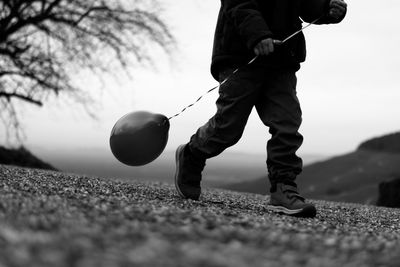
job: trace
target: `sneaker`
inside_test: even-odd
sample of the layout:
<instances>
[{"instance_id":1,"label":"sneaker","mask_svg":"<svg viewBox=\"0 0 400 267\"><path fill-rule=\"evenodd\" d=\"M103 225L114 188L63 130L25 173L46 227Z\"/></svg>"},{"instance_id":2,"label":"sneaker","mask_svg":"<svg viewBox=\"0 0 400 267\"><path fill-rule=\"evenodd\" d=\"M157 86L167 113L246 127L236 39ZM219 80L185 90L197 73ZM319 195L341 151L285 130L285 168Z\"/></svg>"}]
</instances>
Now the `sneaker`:
<instances>
[{"instance_id":1,"label":"sneaker","mask_svg":"<svg viewBox=\"0 0 400 267\"><path fill-rule=\"evenodd\" d=\"M188 149L188 145L182 145L177 148L175 156L176 158L175 186L178 193L182 198L186 198L195 200L199 199L201 192L201 188L200 184L201 180L201 172L203 171L205 164L205 160L199 160L190 155Z\"/></svg>"},{"instance_id":2,"label":"sneaker","mask_svg":"<svg viewBox=\"0 0 400 267\"><path fill-rule=\"evenodd\" d=\"M276 212L294 216L303 217L316 217L316 209L314 205L309 203L305 203L305 198L301 196L298 192L296 184L293 182L289 183L276 183L276 190L271 192L270 201L267 207L268 209Z\"/></svg>"}]
</instances>

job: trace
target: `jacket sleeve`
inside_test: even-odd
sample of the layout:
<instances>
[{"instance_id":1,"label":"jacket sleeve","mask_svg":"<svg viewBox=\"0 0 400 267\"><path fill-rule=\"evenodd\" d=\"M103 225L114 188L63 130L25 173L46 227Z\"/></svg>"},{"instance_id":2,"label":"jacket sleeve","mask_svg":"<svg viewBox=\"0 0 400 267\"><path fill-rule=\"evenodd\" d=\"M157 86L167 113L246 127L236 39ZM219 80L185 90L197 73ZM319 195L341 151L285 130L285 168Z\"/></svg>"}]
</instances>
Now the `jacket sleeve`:
<instances>
[{"instance_id":1,"label":"jacket sleeve","mask_svg":"<svg viewBox=\"0 0 400 267\"><path fill-rule=\"evenodd\" d=\"M228 20L233 24L239 35L245 41L246 45L249 49L253 49L258 42L263 39L272 36L272 33L266 23L259 10L259 8L255 0L221 0L222 8L223 11Z\"/></svg>"},{"instance_id":2,"label":"jacket sleeve","mask_svg":"<svg viewBox=\"0 0 400 267\"><path fill-rule=\"evenodd\" d=\"M342 18L338 21L333 21L328 15L329 10L330 0L300 0L300 16L302 20L309 23L312 22L318 18L320 19L314 24L324 24L337 23L341 21L344 17Z\"/></svg>"}]
</instances>

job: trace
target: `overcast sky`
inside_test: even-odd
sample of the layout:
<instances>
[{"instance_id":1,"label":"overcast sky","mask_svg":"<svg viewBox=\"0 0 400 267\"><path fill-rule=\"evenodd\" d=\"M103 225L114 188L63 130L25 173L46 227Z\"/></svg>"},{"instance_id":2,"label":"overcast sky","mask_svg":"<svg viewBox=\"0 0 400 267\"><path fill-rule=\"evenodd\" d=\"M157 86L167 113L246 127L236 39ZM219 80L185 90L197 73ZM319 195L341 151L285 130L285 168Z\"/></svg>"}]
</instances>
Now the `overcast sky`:
<instances>
[{"instance_id":1,"label":"overcast sky","mask_svg":"<svg viewBox=\"0 0 400 267\"><path fill-rule=\"evenodd\" d=\"M369 0L348 1L348 16L340 25L311 26L306 31L308 57L298 74L298 94L303 108L303 124L300 132L306 137L300 153L313 153L327 155L341 154L354 150L359 143L366 139L400 130L400 51L400 23L397 18L400 10L400 1L396 0L375 1ZM98 113L99 121L93 121L74 105L59 105L53 102L41 109L28 106L23 107L23 120L26 130L26 144L35 149L42 148L60 150L66 149L80 151L84 149L100 149L108 152L108 141L110 130L117 119L126 113L136 110L146 110L171 116L216 84L209 72L213 35L220 1L210 0L188 0L182 1L164 0L165 16L178 42L178 47L171 62L166 56L154 55L158 58L157 69L133 69L131 73L134 79L121 79L117 82L113 80L107 81L103 90L89 77L82 80L82 86L90 90L99 103ZM175 149L177 145L187 142L192 134L214 114L217 93L213 92L205 97L202 101L180 116L171 121L170 137L167 149ZM264 154L266 141L269 137L267 130L258 119L256 112L253 112L241 141L230 150Z\"/></svg>"}]
</instances>

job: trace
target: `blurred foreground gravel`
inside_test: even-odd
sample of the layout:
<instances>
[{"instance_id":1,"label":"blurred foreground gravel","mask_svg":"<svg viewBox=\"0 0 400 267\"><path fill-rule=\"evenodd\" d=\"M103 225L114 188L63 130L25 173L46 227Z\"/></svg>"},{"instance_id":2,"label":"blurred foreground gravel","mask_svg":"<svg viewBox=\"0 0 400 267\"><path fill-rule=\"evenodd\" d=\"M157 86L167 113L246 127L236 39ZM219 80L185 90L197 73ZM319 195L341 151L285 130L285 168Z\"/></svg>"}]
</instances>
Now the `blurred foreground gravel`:
<instances>
[{"instance_id":1,"label":"blurred foreground gravel","mask_svg":"<svg viewBox=\"0 0 400 267\"><path fill-rule=\"evenodd\" d=\"M158 183L124 183L77 175L0 165L0 266L80 266L84 267L97 266L241 266L400 266L400 210L355 204L314 201L319 211L317 217L312 219L300 219L272 213L263 208L269 199L263 196L210 189L206 189L200 202L179 199L172 186Z\"/></svg>"}]
</instances>

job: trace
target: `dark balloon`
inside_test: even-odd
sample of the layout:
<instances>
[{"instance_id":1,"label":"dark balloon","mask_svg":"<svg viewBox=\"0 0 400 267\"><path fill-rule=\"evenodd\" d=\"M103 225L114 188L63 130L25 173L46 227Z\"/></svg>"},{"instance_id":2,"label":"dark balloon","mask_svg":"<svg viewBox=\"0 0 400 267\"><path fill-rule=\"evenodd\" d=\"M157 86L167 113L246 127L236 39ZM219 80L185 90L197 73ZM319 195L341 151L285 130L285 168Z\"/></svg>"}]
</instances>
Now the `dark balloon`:
<instances>
[{"instance_id":1,"label":"dark balloon","mask_svg":"<svg viewBox=\"0 0 400 267\"><path fill-rule=\"evenodd\" d=\"M111 150L114 156L121 162L130 166L138 166L147 164L156 159L164 150L168 140L168 134L170 125L167 117L161 114L156 114L144 111L138 111L136 112L128 113L117 121L111 132L110 143Z\"/></svg>"}]
</instances>

